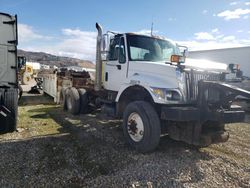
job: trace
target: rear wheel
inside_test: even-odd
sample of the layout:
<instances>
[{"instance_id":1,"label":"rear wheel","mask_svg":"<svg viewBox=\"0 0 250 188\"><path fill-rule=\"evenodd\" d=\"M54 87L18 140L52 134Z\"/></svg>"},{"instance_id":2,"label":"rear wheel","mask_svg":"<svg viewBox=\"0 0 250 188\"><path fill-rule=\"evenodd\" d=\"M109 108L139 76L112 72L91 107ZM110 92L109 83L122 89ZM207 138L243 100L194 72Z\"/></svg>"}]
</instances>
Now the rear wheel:
<instances>
[{"instance_id":1,"label":"rear wheel","mask_svg":"<svg viewBox=\"0 0 250 188\"><path fill-rule=\"evenodd\" d=\"M5 130L8 132L12 132L16 130L17 124L18 105L18 90L16 89L9 89L5 92L4 97L4 105L10 112L10 117L6 122L5 124L6 126Z\"/></svg>"},{"instance_id":2,"label":"rear wheel","mask_svg":"<svg viewBox=\"0 0 250 188\"><path fill-rule=\"evenodd\" d=\"M80 110L80 97L78 92L76 88L73 87L69 89L68 90L66 93L66 99L67 109L70 113L74 115L79 114Z\"/></svg>"},{"instance_id":3,"label":"rear wheel","mask_svg":"<svg viewBox=\"0 0 250 188\"><path fill-rule=\"evenodd\" d=\"M69 89L67 88L62 88L60 92L60 103L59 101L60 105L62 105L64 110L67 110L66 96L66 92L67 93Z\"/></svg>"},{"instance_id":4,"label":"rear wheel","mask_svg":"<svg viewBox=\"0 0 250 188\"><path fill-rule=\"evenodd\" d=\"M158 115L152 105L146 102L142 101L137 101L130 103L126 108L123 117L123 129L124 135L129 144L138 151L143 153L152 151L158 146L160 138L161 131L160 122Z\"/></svg>"},{"instance_id":5,"label":"rear wheel","mask_svg":"<svg viewBox=\"0 0 250 188\"><path fill-rule=\"evenodd\" d=\"M89 104L88 94L86 90L84 89L78 89L79 94L80 98L80 113L86 113L88 110L88 102Z\"/></svg>"}]
</instances>

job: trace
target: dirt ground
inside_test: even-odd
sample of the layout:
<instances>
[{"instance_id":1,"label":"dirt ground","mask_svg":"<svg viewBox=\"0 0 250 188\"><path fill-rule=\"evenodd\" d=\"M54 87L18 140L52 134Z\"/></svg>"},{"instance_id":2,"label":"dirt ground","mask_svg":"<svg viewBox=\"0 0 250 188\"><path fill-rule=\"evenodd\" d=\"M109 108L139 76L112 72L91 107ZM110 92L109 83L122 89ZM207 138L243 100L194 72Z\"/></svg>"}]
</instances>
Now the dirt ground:
<instances>
[{"instance_id":1,"label":"dirt ground","mask_svg":"<svg viewBox=\"0 0 250 188\"><path fill-rule=\"evenodd\" d=\"M0 135L0 187L250 187L250 123L245 123L231 124L226 126L231 135L228 142L198 149L184 143L171 140L168 136L163 136L156 151L150 154L140 154L134 151L126 144L122 134L121 121L110 119L104 116L97 111L87 114L79 116L73 116L64 111L58 106L52 104L48 97L27 95L23 98L20 104L19 111L19 123L17 132L8 134ZM42 100L44 105L36 103Z\"/></svg>"}]
</instances>

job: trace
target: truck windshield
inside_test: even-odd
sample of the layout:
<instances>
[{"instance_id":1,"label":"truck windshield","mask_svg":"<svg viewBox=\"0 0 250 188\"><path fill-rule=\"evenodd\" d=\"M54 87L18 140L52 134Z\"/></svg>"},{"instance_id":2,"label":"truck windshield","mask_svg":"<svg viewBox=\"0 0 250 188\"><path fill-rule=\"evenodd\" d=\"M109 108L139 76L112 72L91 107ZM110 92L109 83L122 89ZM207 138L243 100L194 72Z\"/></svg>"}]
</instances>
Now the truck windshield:
<instances>
[{"instance_id":1,"label":"truck windshield","mask_svg":"<svg viewBox=\"0 0 250 188\"><path fill-rule=\"evenodd\" d=\"M180 52L177 46L172 43L166 40L150 37L146 36L134 35L127 35L128 48L129 56L130 61L170 61L171 55L175 54L176 55L180 55Z\"/></svg>"}]
</instances>

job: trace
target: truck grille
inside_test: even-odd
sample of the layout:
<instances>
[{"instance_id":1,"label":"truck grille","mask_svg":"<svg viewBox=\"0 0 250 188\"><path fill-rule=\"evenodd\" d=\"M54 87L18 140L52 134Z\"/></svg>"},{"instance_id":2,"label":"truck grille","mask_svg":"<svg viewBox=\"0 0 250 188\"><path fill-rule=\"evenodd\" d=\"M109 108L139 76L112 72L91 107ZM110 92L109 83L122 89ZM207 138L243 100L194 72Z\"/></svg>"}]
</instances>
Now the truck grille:
<instances>
[{"instance_id":1,"label":"truck grille","mask_svg":"<svg viewBox=\"0 0 250 188\"><path fill-rule=\"evenodd\" d=\"M190 101L195 101L197 99L198 95L198 81L201 80L216 81L220 81L222 78L221 74L217 73L200 72L192 70L190 71L185 73L186 80L186 84L187 100Z\"/></svg>"}]
</instances>

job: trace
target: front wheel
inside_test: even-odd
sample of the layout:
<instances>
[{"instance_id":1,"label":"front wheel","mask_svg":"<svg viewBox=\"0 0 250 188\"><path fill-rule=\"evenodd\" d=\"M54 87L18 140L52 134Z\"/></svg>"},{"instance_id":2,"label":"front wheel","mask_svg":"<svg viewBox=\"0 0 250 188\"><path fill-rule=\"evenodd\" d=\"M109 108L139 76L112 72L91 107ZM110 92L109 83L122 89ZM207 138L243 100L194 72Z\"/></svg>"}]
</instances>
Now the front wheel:
<instances>
[{"instance_id":1,"label":"front wheel","mask_svg":"<svg viewBox=\"0 0 250 188\"><path fill-rule=\"evenodd\" d=\"M32 78L31 77L30 73L24 72L22 80L22 84L27 85L29 85L31 81Z\"/></svg>"},{"instance_id":2,"label":"front wheel","mask_svg":"<svg viewBox=\"0 0 250 188\"><path fill-rule=\"evenodd\" d=\"M125 138L131 146L137 150L138 151L144 153L152 151L158 146L160 139L161 130L159 117L152 105L146 102L142 101L137 101L130 103L126 108L123 117L123 130Z\"/></svg>"}]
</instances>

